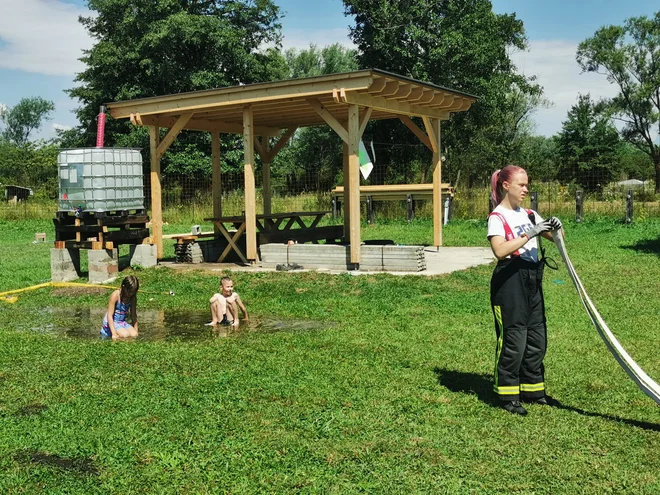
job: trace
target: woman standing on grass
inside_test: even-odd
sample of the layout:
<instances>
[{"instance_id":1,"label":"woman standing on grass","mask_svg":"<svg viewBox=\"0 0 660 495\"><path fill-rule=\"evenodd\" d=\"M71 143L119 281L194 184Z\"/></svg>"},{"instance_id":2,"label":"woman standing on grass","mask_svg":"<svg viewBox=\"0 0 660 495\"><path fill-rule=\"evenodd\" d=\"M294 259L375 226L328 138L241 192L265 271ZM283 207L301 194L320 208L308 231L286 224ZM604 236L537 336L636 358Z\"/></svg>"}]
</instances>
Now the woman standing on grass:
<instances>
[{"instance_id":1,"label":"woman standing on grass","mask_svg":"<svg viewBox=\"0 0 660 495\"><path fill-rule=\"evenodd\" d=\"M498 261L491 280L491 304L494 316L497 339L494 389L504 409L515 414L526 415L527 411L519 401L548 405L559 405L545 391L543 360L546 352L547 340L546 320L542 284L544 262L539 260L539 245L537 236L541 235L552 241L551 231L562 229L562 223L555 216L545 221L536 211L520 208L528 190L528 176L524 169L510 164L493 174L491 180L493 201L497 206L489 216L487 234L492 250Z\"/></svg>"}]
</instances>

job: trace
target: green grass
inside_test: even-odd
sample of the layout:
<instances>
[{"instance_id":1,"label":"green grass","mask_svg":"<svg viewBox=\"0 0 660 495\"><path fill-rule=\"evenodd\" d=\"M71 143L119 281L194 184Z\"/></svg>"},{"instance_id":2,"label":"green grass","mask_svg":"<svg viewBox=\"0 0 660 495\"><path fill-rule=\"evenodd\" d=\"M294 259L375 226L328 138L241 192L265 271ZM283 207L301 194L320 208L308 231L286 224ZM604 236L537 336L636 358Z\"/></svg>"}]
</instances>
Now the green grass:
<instances>
[{"instance_id":1,"label":"green grass","mask_svg":"<svg viewBox=\"0 0 660 495\"><path fill-rule=\"evenodd\" d=\"M548 390L565 404L562 409L531 406L528 418L516 417L493 406L490 380L495 344L488 298L488 285L492 267L484 266L444 276L332 275L313 273L233 273L235 284L253 317L308 319L337 322L332 329L314 332L246 333L212 340L114 342L70 339L35 330L44 319L43 308L104 307L108 295L61 296L48 289L23 293L16 304L0 303L0 493L473 493L659 493L660 409L625 376L592 328L565 270L546 272L545 285L550 345L546 361ZM652 377L659 381L660 220L625 226L605 219L577 224L566 222L568 252L592 299L625 348ZM49 244L31 244L36 231L53 232L48 221L0 222L0 291L33 285L49 278ZM175 290L176 296L140 295L140 309L203 311L218 284L218 273L150 269L137 272L143 288L153 291ZM431 222L419 220L409 224L392 222L363 227L363 238L387 238L399 243L430 243L432 234ZM485 221L451 223L444 231L445 245L485 245ZM72 461L73 469L57 467L31 456L34 451ZM165 226L173 231L188 231L189 224Z\"/></svg>"}]
</instances>

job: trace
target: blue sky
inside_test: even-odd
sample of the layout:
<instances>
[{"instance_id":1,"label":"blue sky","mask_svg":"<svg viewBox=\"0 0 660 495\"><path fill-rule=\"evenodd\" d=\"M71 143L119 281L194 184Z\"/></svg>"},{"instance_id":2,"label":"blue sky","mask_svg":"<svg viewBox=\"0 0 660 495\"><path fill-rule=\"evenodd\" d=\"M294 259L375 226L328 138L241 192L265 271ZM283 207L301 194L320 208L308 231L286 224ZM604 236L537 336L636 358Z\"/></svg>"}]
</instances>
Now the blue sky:
<instances>
[{"instance_id":1,"label":"blue sky","mask_svg":"<svg viewBox=\"0 0 660 495\"><path fill-rule=\"evenodd\" d=\"M549 136L559 131L568 110L575 102L579 93L589 93L596 98L614 95L615 89L603 77L593 74L581 74L574 57L577 44L593 34L600 26L621 23L630 16L651 15L660 10L659 0L616 1L612 0L491 0L497 13L515 13L523 21L530 44L530 51L511 54L519 69L528 75L536 75L553 107L538 110L534 116L536 133ZM78 15L88 15L85 0L0 0L0 105L13 106L23 97L40 96L54 101L56 108L53 120L45 124L38 137L52 137L56 126L76 126L76 120L71 111L78 105L62 91L72 87L75 74L83 68L77 59L84 48L91 46L92 41L77 21ZM274 0L286 13L283 22L284 47L306 48L311 42L321 46L337 42L350 46L347 31L352 19L343 16L342 0Z\"/></svg>"}]
</instances>

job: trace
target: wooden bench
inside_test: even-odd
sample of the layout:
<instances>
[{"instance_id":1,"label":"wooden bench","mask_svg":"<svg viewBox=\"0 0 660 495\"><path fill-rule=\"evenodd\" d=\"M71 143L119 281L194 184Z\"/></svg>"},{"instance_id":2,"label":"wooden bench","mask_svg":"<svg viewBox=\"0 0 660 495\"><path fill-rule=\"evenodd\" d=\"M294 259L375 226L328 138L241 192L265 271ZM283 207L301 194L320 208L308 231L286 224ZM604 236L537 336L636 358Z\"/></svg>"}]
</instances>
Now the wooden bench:
<instances>
[{"instance_id":1,"label":"wooden bench","mask_svg":"<svg viewBox=\"0 0 660 495\"><path fill-rule=\"evenodd\" d=\"M192 234L175 234L163 235L163 239L173 239L177 241L177 244L181 244L187 242L193 242L200 238L214 237L218 235L213 232L204 232L206 233Z\"/></svg>"},{"instance_id":2,"label":"wooden bench","mask_svg":"<svg viewBox=\"0 0 660 495\"><path fill-rule=\"evenodd\" d=\"M364 185L360 186L360 200L367 202L367 211L370 221L375 220L375 213L373 207L373 201L382 201L399 200L407 202L408 216L409 221L414 218L414 200L428 200L433 198L433 183L427 184L409 184L387 185ZM337 218L344 196L344 186L337 186L331 192L333 217ZM449 183L441 183L441 194L443 198L453 198L455 192Z\"/></svg>"},{"instance_id":3,"label":"wooden bench","mask_svg":"<svg viewBox=\"0 0 660 495\"><path fill-rule=\"evenodd\" d=\"M299 243L310 242L317 244L321 240L325 240L329 242L333 242L338 239L343 239L343 225L336 225L334 226L327 226L304 229L274 230L258 233L258 245L273 243L283 243L291 240Z\"/></svg>"}]
</instances>

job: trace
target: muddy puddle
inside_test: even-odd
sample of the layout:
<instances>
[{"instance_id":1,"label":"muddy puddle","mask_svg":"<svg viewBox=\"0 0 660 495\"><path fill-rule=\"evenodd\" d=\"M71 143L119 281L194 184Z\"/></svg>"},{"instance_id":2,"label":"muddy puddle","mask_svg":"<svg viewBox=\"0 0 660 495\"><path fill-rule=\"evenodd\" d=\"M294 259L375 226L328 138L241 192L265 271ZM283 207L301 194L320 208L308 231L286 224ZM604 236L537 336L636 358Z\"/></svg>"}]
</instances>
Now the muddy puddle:
<instances>
[{"instance_id":1,"label":"muddy puddle","mask_svg":"<svg viewBox=\"0 0 660 495\"><path fill-rule=\"evenodd\" d=\"M238 327L223 326L219 325L213 327L205 325L210 321L209 311L155 310L138 310L140 336L136 340L201 340L242 335L250 333L294 332L311 332L328 330L335 327L335 323L310 320L290 320L270 318L252 318L247 322L241 321ZM45 308L39 316L39 325L25 330L52 334L69 338L92 339L101 339L100 330L105 311L99 308Z\"/></svg>"}]
</instances>

